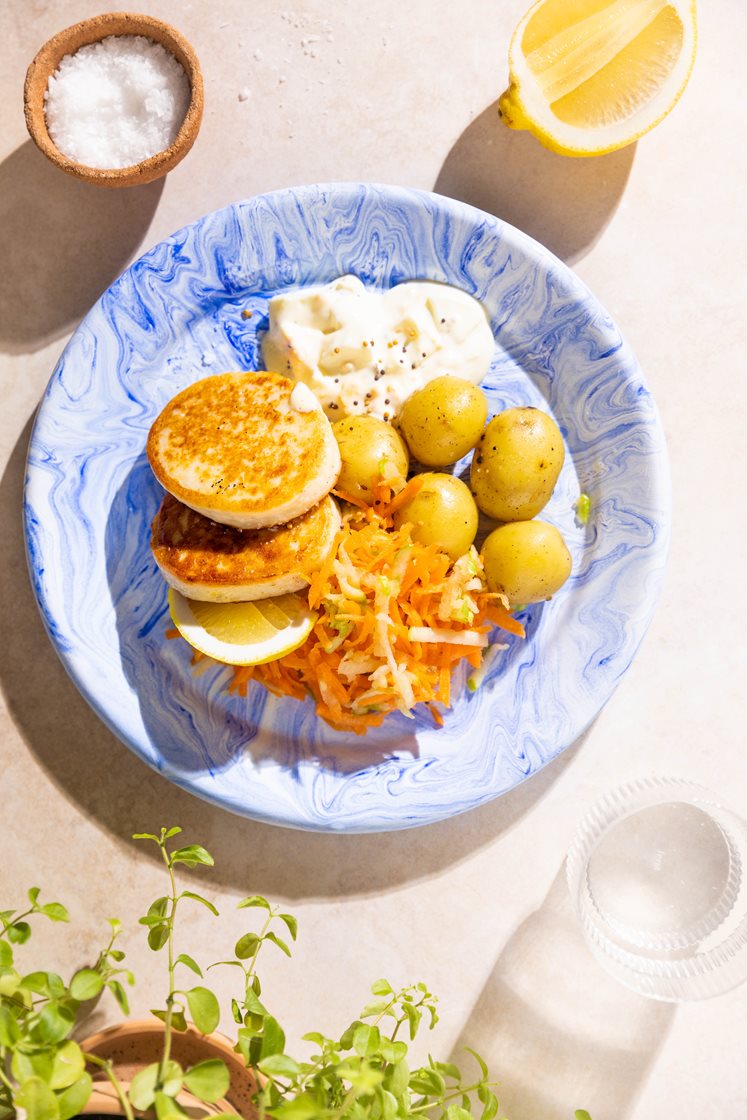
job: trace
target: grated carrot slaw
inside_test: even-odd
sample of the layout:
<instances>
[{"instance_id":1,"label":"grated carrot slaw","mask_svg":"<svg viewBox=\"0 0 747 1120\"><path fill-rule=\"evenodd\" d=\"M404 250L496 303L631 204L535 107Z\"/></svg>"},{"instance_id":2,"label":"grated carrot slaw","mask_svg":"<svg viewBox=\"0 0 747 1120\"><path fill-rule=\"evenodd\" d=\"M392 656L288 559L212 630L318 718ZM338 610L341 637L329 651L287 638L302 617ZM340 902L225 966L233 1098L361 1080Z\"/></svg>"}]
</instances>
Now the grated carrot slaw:
<instances>
[{"instance_id":1,"label":"grated carrot slaw","mask_svg":"<svg viewBox=\"0 0 747 1120\"><path fill-rule=\"evenodd\" d=\"M418 475L406 483L396 477L374 484L370 507L341 492L337 495L350 504L331 551L321 569L312 576L308 594L310 607L319 613L312 633L301 647L268 664L234 668L230 689L245 695L249 680L256 680L273 693L302 700L312 695L318 715L334 728L362 735L371 727L380 726L387 714L396 710L411 718L415 705L426 704L436 724L444 723L440 708L451 707L451 671L463 660L476 669L490 643L489 634L495 625L523 637L523 627L510 615L505 597L487 590L479 556L474 548L454 563L439 547L413 541L411 525L393 526L393 514L418 492L424 481Z\"/></svg>"}]
</instances>

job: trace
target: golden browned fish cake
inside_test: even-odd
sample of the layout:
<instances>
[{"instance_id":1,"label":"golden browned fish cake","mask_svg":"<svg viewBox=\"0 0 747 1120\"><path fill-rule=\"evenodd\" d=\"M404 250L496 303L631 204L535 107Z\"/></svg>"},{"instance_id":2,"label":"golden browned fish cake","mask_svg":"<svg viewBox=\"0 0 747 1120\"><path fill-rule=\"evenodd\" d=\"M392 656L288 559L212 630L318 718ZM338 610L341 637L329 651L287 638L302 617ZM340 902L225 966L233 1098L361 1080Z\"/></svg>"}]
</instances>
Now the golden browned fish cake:
<instances>
[{"instance_id":1,"label":"golden browned fish cake","mask_svg":"<svg viewBox=\"0 0 747 1120\"><path fill-rule=\"evenodd\" d=\"M147 442L147 453L153 472L167 491L194 510L222 524L249 529L281 524L303 514L328 494L337 479L341 464L337 442L319 403L307 387L276 374L263 371L219 374L197 381L173 397L152 425Z\"/></svg>"},{"instance_id":2,"label":"golden browned fish cake","mask_svg":"<svg viewBox=\"0 0 747 1120\"><path fill-rule=\"evenodd\" d=\"M314 508L296 519L279 527L243 531L213 522L167 494L152 524L151 548L157 564L168 584L189 598L218 602L246 601L260 599L301 589L309 583L311 575L320 568L330 552L340 524L339 510L332 496L327 496Z\"/></svg>"}]
</instances>

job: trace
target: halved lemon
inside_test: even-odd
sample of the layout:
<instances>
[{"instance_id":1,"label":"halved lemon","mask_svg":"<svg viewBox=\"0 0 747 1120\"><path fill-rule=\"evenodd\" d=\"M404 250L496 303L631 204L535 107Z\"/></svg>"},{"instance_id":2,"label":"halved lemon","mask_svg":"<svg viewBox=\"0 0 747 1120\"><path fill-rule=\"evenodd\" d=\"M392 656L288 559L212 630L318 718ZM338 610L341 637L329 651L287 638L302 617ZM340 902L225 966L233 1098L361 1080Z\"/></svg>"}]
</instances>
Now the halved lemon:
<instances>
[{"instance_id":1,"label":"halved lemon","mask_svg":"<svg viewBox=\"0 0 747 1120\"><path fill-rule=\"evenodd\" d=\"M234 665L256 665L275 660L301 646L312 631L317 615L309 609L305 599L293 593L250 602L226 603L205 602L186 598L171 587L168 598L171 618L182 637L198 651L218 661Z\"/></svg>"},{"instance_id":2,"label":"halved lemon","mask_svg":"<svg viewBox=\"0 0 747 1120\"><path fill-rule=\"evenodd\" d=\"M576 156L600 155L631 143L655 126L675 106L688 80L694 62L696 39L695 0L540 0L527 13L514 32L509 51L510 86L499 98L500 115L509 127L530 130L546 146L559 153Z\"/></svg>"}]
</instances>

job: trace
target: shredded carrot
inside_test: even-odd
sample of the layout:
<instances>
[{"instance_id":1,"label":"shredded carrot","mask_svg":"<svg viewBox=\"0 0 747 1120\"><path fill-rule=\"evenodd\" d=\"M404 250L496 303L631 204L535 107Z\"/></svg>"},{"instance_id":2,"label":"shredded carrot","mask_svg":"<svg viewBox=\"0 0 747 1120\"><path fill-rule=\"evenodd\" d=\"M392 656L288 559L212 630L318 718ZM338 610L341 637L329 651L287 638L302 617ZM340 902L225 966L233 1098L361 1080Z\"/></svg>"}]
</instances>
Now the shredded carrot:
<instances>
[{"instance_id":1,"label":"shredded carrot","mask_svg":"<svg viewBox=\"0 0 747 1120\"><path fill-rule=\"evenodd\" d=\"M393 514L420 490L423 479L417 476L405 485L402 479L379 480L372 488L373 504L362 511L358 501L351 502L329 557L310 581L309 604L320 616L303 646L273 662L235 671L232 687L242 693L250 680L257 680L274 693L302 699L311 695L318 715L337 730L364 735L370 727L380 726L386 714L398 710L409 716L416 705L425 704L437 725L443 724L442 710L452 703L452 672L461 662L477 668L493 624L523 636L523 628L509 613L504 599L487 591L481 565L475 549L455 564L440 548L413 541L411 525L393 526ZM429 630L429 641L413 640L409 634ZM471 646L460 636L468 630ZM337 492L347 502L351 496Z\"/></svg>"}]
</instances>

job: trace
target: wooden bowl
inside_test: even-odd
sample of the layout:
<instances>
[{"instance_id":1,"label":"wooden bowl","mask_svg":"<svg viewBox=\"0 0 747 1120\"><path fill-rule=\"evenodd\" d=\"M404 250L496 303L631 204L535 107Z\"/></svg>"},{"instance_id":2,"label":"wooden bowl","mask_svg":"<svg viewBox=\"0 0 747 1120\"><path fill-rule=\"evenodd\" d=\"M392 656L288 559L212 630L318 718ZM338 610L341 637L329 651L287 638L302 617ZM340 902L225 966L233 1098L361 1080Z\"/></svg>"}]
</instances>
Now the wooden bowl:
<instances>
[{"instance_id":1,"label":"wooden bowl","mask_svg":"<svg viewBox=\"0 0 747 1120\"><path fill-rule=\"evenodd\" d=\"M103 14L78 23L60 32L47 41L37 53L27 71L24 89L24 113L29 134L37 146L57 167L83 181L106 187L125 187L148 183L166 174L182 160L194 143L202 120L204 101L202 73L196 55L187 40L169 24L147 15L121 12ZM190 84L191 95L187 113L172 145L134 165L122 168L98 169L79 163L60 152L51 139L47 128L44 105L44 97L50 76L57 68L62 58L84 46L113 35L143 36L160 44L174 55L184 69Z\"/></svg>"}]
</instances>

